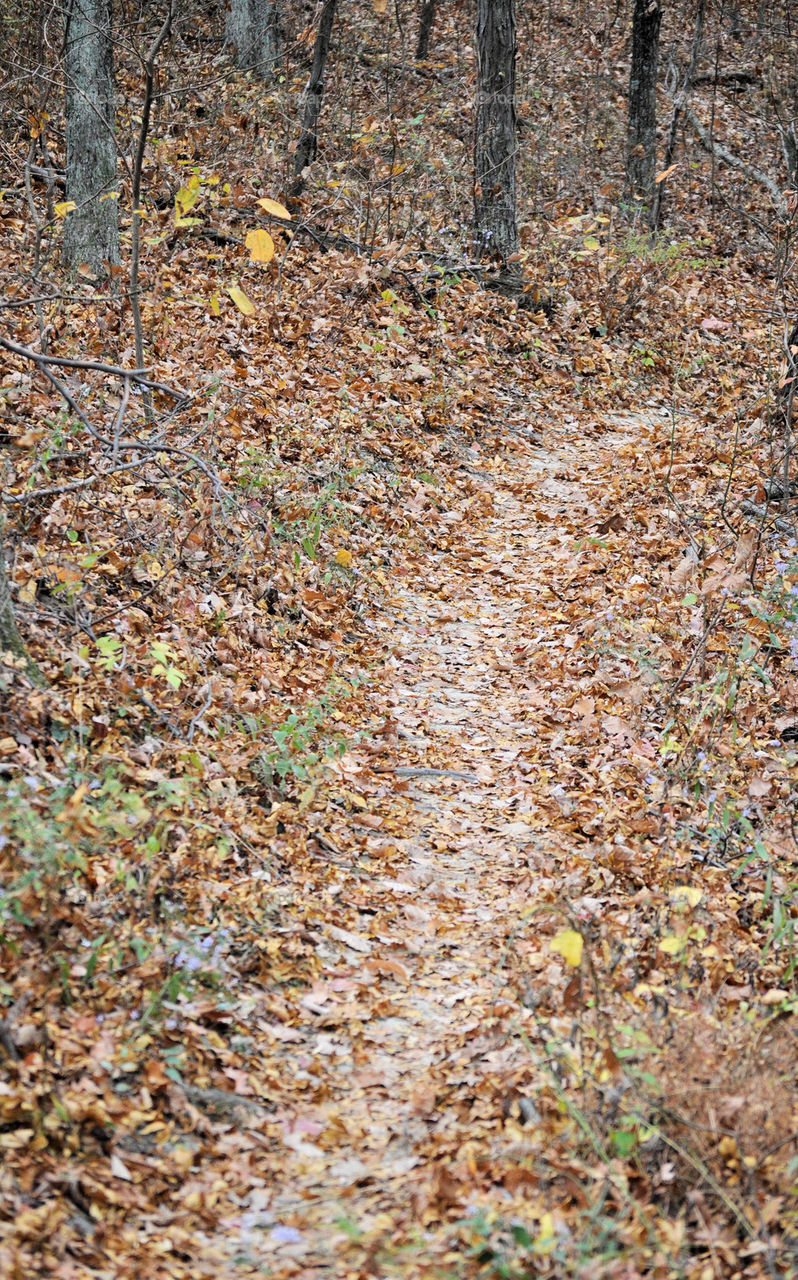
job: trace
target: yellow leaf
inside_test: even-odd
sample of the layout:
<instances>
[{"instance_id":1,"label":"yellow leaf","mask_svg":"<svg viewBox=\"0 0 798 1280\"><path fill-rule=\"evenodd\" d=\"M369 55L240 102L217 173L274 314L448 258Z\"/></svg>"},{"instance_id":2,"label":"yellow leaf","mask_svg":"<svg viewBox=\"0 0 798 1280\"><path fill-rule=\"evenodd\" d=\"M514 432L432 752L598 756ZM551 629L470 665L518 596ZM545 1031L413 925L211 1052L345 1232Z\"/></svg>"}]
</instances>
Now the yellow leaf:
<instances>
[{"instance_id":1,"label":"yellow leaf","mask_svg":"<svg viewBox=\"0 0 798 1280\"><path fill-rule=\"evenodd\" d=\"M580 933L572 929L566 929L559 932L551 941L550 948L561 955L569 966L578 967L581 962L583 951L583 939Z\"/></svg>"},{"instance_id":2,"label":"yellow leaf","mask_svg":"<svg viewBox=\"0 0 798 1280\"><path fill-rule=\"evenodd\" d=\"M553 1218L550 1213L544 1213L541 1219L539 1235L535 1238L532 1247L534 1252L538 1254L544 1254L549 1252L556 1246L556 1237L554 1227ZM575 936L580 937L577 933Z\"/></svg>"},{"instance_id":3,"label":"yellow leaf","mask_svg":"<svg viewBox=\"0 0 798 1280\"><path fill-rule=\"evenodd\" d=\"M214 292L209 301L210 310L213 315L218 317L220 314L220 301L218 292Z\"/></svg>"},{"instance_id":4,"label":"yellow leaf","mask_svg":"<svg viewBox=\"0 0 798 1280\"><path fill-rule=\"evenodd\" d=\"M600 242L593 236L586 236L583 243L586 249L594 252L600 249Z\"/></svg>"},{"instance_id":5,"label":"yellow leaf","mask_svg":"<svg viewBox=\"0 0 798 1280\"><path fill-rule=\"evenodd\" d=\"M702 896L702 891L695 886L679 885L672 890L670 896L672 901L676 903L685 902L692 908L696 907L701 900Z\"/></svg>"},{"instance_id":6,"label":"yellow leaf","mask_svg":"<svg viewBox=\"0 0 798 1280\"><path fill-rule=\"evenodd\" d=\"M250 252L252 262L269 263L273 257L275 252L274 242L268 231L258 228L247 233L245 243Z\"/></svg>"},{"instance_id":7,"label":"yellow leaf","mask_svg":"<svg viewBox=\"0 0 798 1280\"><path fill-rule=\"evenodd\" d=\"M303 815L311 806L316 796L318 788L318 784L312 783L303 790L299 798L298 812Z\"/></svg>"},{"instance_id":8,"label":"yellow leaf","mask_svg":"<svg viewBox=\"0 0 798 1280\"><path fill-rule=\"evenodd\" d=\"M288 209L283 205L278 202L268 198L259 198L257 203L262 209L276 217L281 218L290 219L291 215Z\"/></svg>"},{"instance_id":9,"label":"yellow leaf","mask_svg":"<svg viewBox=\"0 0 798 1280\"><path fill-rule=\"evenodd\" d=\"M199 176L194 174L186 186L180 188L175 195L175 212L177 218L183 218L193 208L197 201L199 196Z\"/></svg>"},{"instance_id":10,"label":"yellow leaf","mask_svg":"<svg viewBox=\"0 0 798 1280\"><path fill-rule=\"evenodd\" d=\"M57 203L54 206L54 212L58 218L63 218L69 213L75 210L77 206L75 202L70 200Z\"/></svg>"},{"instance_id":11,"label":"yellow leaf","mask_svg":"<svg viewBox=\"0 0 798 1280\"><path fill-rule=\"evenodd\" d=\"M255 315L255 308L249 299L240 288L234 286L230 286L227 291L229 296L241 313L247 316Z\"/></svg>"},{"instance_id":12,"label":"yellow leaf","mask_svg":"<svg viewBox=\"0 0 798 1280\"><path fill-rule=\"evenodd\" d=\"M344 788L338 788L337 793L339 797L356 809L367 809L367 801L360 795Z\"/></svg>"},{"instance_id":13,"label":"yellow leaf","mask_svg":"<svg viewBox=\"0 0 798 1280\"><path fill-rule=\"evenodd\" d=\"M340 548L335 551L335 560L338 565L347 568L351 566L353 561L353 556L350 550Z\"/></svg>"},{"instance_id":14,"label":"yellow leaf","mask_svg":"<svg viewBox=\"0 0 798 1280\"><path fill-rule=\"evenodd\" d=\"M667 935L660 940L658 948L660 951L670 955L678 955L684 948L686 944L686 938L673 935Z\"/></svg>"}]
</instances>

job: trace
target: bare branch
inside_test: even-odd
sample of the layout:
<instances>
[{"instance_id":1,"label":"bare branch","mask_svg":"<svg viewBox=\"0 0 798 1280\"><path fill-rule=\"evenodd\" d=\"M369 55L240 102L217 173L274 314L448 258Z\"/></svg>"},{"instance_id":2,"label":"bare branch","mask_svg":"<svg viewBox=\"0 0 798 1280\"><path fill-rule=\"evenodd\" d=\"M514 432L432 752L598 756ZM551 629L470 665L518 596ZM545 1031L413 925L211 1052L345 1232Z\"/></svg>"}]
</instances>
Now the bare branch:
<instances>
[{"instance_id":1,"label":"bare branch","mask_svg":"<svg viewBox=\"0 0 798 1280\"><path fill-rule=\"evenodd\" d=\"M41 366L55 365L60 367L102 372L109 375L132 381L152 389L158 390L178 401L187 401L192 398L189 392L177 390L149 377L149 370L145 368L130 369L105 363L66 357L59 357L39 352L0 336L0 346L17 355Z\"/></svg>"}]
</instances>

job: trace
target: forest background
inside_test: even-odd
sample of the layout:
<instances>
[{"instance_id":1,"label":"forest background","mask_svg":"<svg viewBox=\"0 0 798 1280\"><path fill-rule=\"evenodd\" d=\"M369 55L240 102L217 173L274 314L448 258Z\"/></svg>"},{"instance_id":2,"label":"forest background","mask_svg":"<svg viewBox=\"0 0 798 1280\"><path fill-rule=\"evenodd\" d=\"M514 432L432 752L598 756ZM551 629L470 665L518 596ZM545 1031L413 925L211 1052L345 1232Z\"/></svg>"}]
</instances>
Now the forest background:
<instances>
[{"instance_id":1,"label":"forest background","mask_svg":"<svg viewBox=\"0 0 798 1280\"><path fill-rule=\"evenodd\" d=\"M795 330L798 15L789 1L522 5L507 3L387 3L134 5L75 0L71 6L3 6L0 224L2 460L0 826L0 1271L10 1277L259 1275L550 1276L778 1276L796 1274L795 918L798 587L791 436ZM500 659L495 675L537 730L507 814L512 834L542 832L557 858L529 863L525 905L504 920L491 1001L468 1004L461 1044L479 1027L523 1055L474 1075L437 1064L410 1109L445 1122L403 1174L401 1194L355 1181L332 1229L312 1200L277 1214L268 1190L310 1135L318 1187L346 1128L323 1048L336 991L358 990L351 1029L405 1007L413 973L367 921L400 881L412 773L464 774L457 754L412 757L390 684L402 645L378 627L434 562L471 577L477 597L493 571L479 550L504 491L522 497L530 536L514 557L535 564L537 527L560 537L544 630ZM577 448L591 508L546 499L528 461ZM517 80L499 119L482 119L489 35L494 69ZM498 184L484 167L487 135L506 145ZM80 60L97 32L108 34L85 81ZM374 1071L361 1088L393 1094ZM79 183L101 174L102 200Z\"/></svg>"}]
</instances>

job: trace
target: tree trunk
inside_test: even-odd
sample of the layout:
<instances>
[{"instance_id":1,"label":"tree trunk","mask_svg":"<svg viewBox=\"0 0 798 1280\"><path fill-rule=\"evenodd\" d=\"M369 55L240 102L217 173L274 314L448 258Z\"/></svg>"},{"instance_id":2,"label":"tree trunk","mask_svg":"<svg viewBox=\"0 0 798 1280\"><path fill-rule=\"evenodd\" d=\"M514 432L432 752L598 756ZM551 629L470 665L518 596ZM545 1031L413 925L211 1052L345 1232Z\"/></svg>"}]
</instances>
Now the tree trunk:
<instances>
[{"instance_id":1,"label":"tree trunk","mask_svg":"<svg viewBox=\"0 0 798 1280\"><path fill-rule=\"evenodd\" d=\"M85 263L97 277L106 274L109 266L120 262L117 196L117 167L110 9L110 0L70 0L66 23L65 46L65 79L66 197L77 207L66 216L63 245L63 264L74 269Z\"/></svg>"},{"instance_id":2,"label":"tree trunk","mask_svg":"<svg viewBox=\"0 0 798 1280\"><path fill-rule=\"evenodd\" d=\"M477 0L476 44L478 65L474 155L474 230L475 250L478 256L492 256L504 266L518 251L516 200L516 130L515 75L516 49L515 0Z\"/></svg>"},{"instance_id":3,"label":"tree trunk","mask_svg":"<svg viewBox=\"0 0 798 1280\"><path fill-rule=\"evenodd\" d=\"M682 85L674 100L670 124L667 132L663 162L663 171L667 172L671 167L675 151L679 122L685 109L692 85L702 42L706 0L697 0L694 32L689 62L684 77ZM649 221L652 232L656 233L660 226L664 198L667 181L663 178L657 185Z\"/></svg>"},{"instance_id":4,"label":"tree trunk","mask_svg":"<svg viewBox=\"0 0 798 1280\"><path fill-rule=\"evenodd\" d=\"M627 188L630 195L650 200L653 191L656 168L656 103L657 69L662 8L658 0L635 0L632 36L632 52L629 94L626 169Z\"/></svg>"},{"instance_id":5,"label":"tree trunk","mask_svg":"<svg viewBox=\"0 0 798 1280\"><path fill-rule=\"evenodd\" d=\"M318 147L318 136L317 131L322 102L325 69L337 4L337 0L324 0L315 43L312 67L306 91L302 130L294 161L294 181L290 194L295 199L299 197L304 187L305 171L315 158Z\"/></svg>"},{"instance_id":6,"label":"tree trunk","mask_svg":"<svg viewBox=\"0 0 798 1280\"><path fill-rule=\"evenodd\" d=\"M415 59L420 61L426 59L428 55L430 38L437 7L437 0L425 0L422 6L415 55Z\"/></svg>"},{"instance_id":7,"label":"tree trunk","mask_svg":"<svg viewBox=\"0 0 798 1280\"><path fill-rule=\"evenodd\" d=\"M229 0L225 32L226 44L234 50L235 65L242 71L251 71L261 78L266 78L274 71L279 59L279 16L277 4L269 0Z\"/></svg>"},{"instance_id":8,"label":"tree trunk","mask_svg":"<svg viewBox=\"0 0 798 1280\"><path fill-rule=\"evenodd\" d=\"M795 408L796 379L798 379L798 322L795 322L786 340L786 365L774 396L774 402L770 414L771 428L781 432L783 453L781 478L771 488L779 492L785 504L794 492L791 480L791 465L793 454L793 442L792 438Z\"/></svg>"},{"instance_id":9,"label":"tree trunk","mask_svg":"<svg viewBox=\"0 0 798 1280\"><path fill-rule=\"evenodd\" d=\"M11 653L15 657L24 661L26 673L33 683L40 686L44 684L43 677L28 654L16 624L6 566L4 544L4 520L0 513L0 653Z\"/></svg>"}]
</instances>

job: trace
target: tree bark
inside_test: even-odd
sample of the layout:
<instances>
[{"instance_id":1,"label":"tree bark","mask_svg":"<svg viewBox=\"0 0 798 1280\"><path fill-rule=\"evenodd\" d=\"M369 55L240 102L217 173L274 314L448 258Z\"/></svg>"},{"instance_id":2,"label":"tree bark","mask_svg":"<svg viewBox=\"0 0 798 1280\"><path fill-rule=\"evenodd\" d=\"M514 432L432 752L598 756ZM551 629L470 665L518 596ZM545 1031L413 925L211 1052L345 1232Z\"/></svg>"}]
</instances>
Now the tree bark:
<instances>
[{"instance_id":1,"label":"tree bark","mask_svg":"<svg viewBox=\"0 0 798 1280\"><path fill-rule=\"evenodd\" d=\"M689 62L686 70L681 88L674 99L670 124L667 132L663 162L663 172L670 169L675 151L679 122L686 105L692 86L702 41L706 0L697 0L694 32ZM656 233L660 226L662 210L666 187L666 180L662 179L657 185L653 204L650 215L650 225L652 232Z\"/></svg>"},{"instance_id":2,"label":"tree bark","mask_svg":"<svg viewBox=\"0 0 798 1280\"><path fill-rule=\"evenodd\" d=\"M437 7L437 0L425 0L421 10L415 58L418 61L426 60L428 54L431 34Z\"/></svg>"},{"instance_id":3,"label":"tree bark","mask_svg":"<svg viewBox=\"0 0 798 1280\"><path fill-rule=\"evenodd\" d=\"M649 200L653 192L656 167L656 102L657 70L662 9L659 0L635 0L632 35L632 56L629 88L626 175L628 191L631 196Z\"/></svg>"},{"instance_id":4,"label":"tree bark","mask_svg":"<svg viewBox=\"0 0 798 1280\"><path fill-rule=\"evenodd\" d=\"M298 199L304 187L305 171L316 157L318 146L318 122L321 110L326 62L338 0L324 0L315 43L311 71L306 91L302 129L294 160L294 180L290 194L293 199Z\"/></svg>"},{"instance_id":5,"label":"tree bark","mask_svg":"<svg viewBox=\"0 0 798 1280\"><path fill-rule=\"evenodd\" d=\"M229 0L225 32L226 44L233 49L235 64L241 71L251 71L261 78L268 78L273 72L279 60L279 16L277 4L269 0Z\"/></svg>"},{"instance_id":6,"label":"tree bark","mask_svg":"<svg viewBox=\"0 0 798 1280\"><path fill-rule=\"evenodd\" d=\"M120 262L117 196L117 170L110 0L70 0L66 23L65 48L65 78L66 198L77 206L65 219L62 261L67 267L76 268L85 263L97 277L106 274L110 265Z\"/></svg>"},{"instance_id":7,"label":"tree bark","mask_svg":"<svg viewBox=\"0 0 798 1280\"><path fill-rule=\"evenodd\" d=\"M0 513L0 653L11 653L15 657L24 661L26 673L33 683L39 686L44 686L43 677L29 656L16 624L5 559L4 538L4 520Z\"/></svg>"},{"instance_id":8,"label":"tree bark","mask_svg":"<svg viewBox=\"0 0 798 1280\"><path fill-rule=\"evenodd\" d=\"M517 147L515 89L516 38L515 0L477 0L476 45L478 66L474 153L474 240L477 256L492 256L504 266L518 252L518 240L516 202L516 151Z\"/></svg>"}]
</instances>

